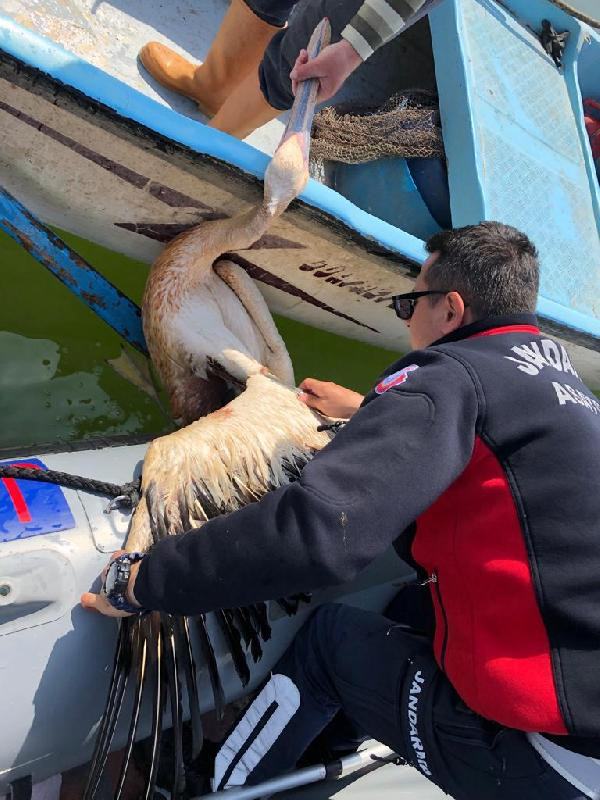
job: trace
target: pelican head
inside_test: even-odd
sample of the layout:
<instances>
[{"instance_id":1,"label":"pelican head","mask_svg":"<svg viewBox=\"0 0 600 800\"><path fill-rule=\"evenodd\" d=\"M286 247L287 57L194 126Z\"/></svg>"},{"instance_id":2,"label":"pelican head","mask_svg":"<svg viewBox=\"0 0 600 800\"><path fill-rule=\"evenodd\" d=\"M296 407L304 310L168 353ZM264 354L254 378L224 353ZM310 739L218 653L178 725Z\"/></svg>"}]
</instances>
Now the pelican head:
<instances>
[{"instance_id":1,"label":"pelican head","mask_svg":"<svg viewBox=\"0 0 600 800\"><path fill-rule=\"evenodd\" d=\"M282 139L265 173L263 206L269 217L279 216L303 189L309 177L309 156L310 134L318 90L318 82L315 78L300 82ZM307 47L309 59L314 58L329 43L331 31L328 19L324 18L315 29Z\"/></svg>"}]
</instances>

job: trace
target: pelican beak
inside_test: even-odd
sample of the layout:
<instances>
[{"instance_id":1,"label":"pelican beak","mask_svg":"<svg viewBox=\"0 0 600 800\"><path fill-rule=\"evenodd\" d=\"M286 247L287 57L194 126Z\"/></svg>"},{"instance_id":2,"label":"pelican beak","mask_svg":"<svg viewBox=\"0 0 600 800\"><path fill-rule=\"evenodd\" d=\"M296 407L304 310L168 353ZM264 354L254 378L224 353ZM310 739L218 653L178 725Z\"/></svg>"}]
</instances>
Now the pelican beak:
<instances>
[{"instance_id":1,"label":"pelican beak","mask_svg":"<svg viewBox=\"0 0 600 800\"><path fill-rule=\"evenodd\" d=\"M304 158L308 166L308 159L311 127L314 115L317 94L319 88L317 79L309 79L299 84L288 122L284 131L279 147L280 149L291 137L296 137L300 140ZM324 17L314 30L307 47L309 61L313 59L329 44L331 36L331 27L328 19Z\"/></svg>"},{"instance_id":2,"label":"pelican beak","mask_svg":"<svg viewBox=\"0 0 600 800\"><path fill-rule=\"evenodd\" d=\"M279 145L265 173L265 199L267 207L273 215L281 213L287 206L302 190L308 178L310 135L318 90L318 79L309 79L299 84L288 122ZM315 58L330 41L331 31L329 20L325 17L314 30L307 48L309 60Z\"/></svg>"}]
</instances>

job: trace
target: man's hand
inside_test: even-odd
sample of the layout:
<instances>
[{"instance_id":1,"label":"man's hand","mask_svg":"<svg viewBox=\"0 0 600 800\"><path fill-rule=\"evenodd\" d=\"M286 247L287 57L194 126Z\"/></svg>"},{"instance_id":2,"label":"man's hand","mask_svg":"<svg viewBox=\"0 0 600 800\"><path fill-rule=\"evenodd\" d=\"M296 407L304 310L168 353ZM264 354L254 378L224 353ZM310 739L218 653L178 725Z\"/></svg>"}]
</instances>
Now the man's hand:
<instances>
[{"instance_id":1,"label":"man's hand","mask_svg":"<svg viewBox=\"0 0 600 800\"><path fill-rule=\"evenodd\" d=\"M298 398L311 408L328 417L344 419L349 419L358 409L364 398L361 394L331 382L322 381L312 378L307 378L299 386L303 393Z\"/></svg>"},{"instance_id":2,"label":"man's hand","mask_svg":"<svg viewBox=\"0 0 600 800\"><path fill-rule=\"evenodd\" d=\"M86 592L81 596L80 601L82 606L87 609L96 611L107 616L117 618L131 616L129 612L119 610L110 604L103 593L97 594L90 592ZM130 577L127 592L127 601L133 605L139 606L133 591L138 570L141 562L137 562L131 566ZM102 585L104 585L108 568L114 559L126 552L125 550L120 550L113 553L109 562L101 574Z\"/></svg>"},{"instance_id":3,"label":"man's hand","mask_svg":"<svg viewBox=\"0 0 600 800\"><path fill-rule=\"evenodd\" d=\"M306 49L301 50L290 74L292 82L292 90L295 96L298 83L309 78L317 78L319 82L319 91L317 97L317 102L324 102L334 95L341 87L348 76L361 64L362 60L354 48L344 39L325 47L317 57L309 61Z\"/></svg>"}]
</instances>

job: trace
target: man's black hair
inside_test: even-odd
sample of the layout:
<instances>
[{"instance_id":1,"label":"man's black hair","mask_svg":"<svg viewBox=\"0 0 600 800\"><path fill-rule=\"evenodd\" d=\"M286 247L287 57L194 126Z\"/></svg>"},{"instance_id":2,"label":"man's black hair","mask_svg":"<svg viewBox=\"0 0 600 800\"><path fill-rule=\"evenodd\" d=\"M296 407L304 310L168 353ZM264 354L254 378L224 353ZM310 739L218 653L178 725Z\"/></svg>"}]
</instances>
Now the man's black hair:
<instances>
[{"instance_id":1,"label":"man's black hair","mask_svg":"<svg viewBox=\"0 0 600 800\"><path fill-rule=\"evenodd\" d=\"M427 271L426 282L429 289L456 290L470 306L475 319L535 311L539 284L538 252L528 237L514 227L493 221L486 221L479 224L436 233L425 243L428 253L440 252L440 256Z\"/></svg>"}]
</instances>

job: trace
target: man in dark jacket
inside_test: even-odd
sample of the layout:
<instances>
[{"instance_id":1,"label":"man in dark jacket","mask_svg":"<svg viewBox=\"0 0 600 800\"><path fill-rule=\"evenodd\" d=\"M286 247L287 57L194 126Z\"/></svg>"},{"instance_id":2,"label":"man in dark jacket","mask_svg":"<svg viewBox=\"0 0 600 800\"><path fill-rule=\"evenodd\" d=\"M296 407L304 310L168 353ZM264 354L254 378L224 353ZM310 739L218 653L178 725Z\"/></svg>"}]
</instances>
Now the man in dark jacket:
<instances>
[{"instance_id":1,"label":"man in dark jacket","mask_svg":"<svg viewBox=\"0 0 600 800\"><path fill-rule=\"evenodd\" d=\"M600 548L597 535L600 512L600 403L581 382L563 346L540 333L534 313L538 288L538 255L528 238L509 226L489 222L435 235L413 293L395 298L396 311L409 327L413 351L390 367L364 399L332 384L305 381L305 402L330 414L353 418L305 468L300 480L235 513L209 521L201 530L160 542L133 570L128 597L143 607L188 615L348 581L394 542L415 563L422 586L411 593L429 592L436 621L432 638L423 625L392 624L388 618L338 604L319 607L231 734L215 763L214 789L258 782L293 767L303 750L340 709L367 734L387 744L454 798L578 799L597 796L600 785L600 684L596 662L600 640ZM84 604L106 613L115 612L102 597L85 595Z\"/></svg>"}]
</instances>

